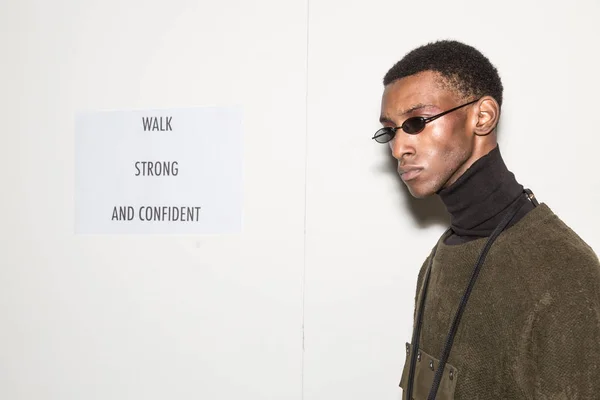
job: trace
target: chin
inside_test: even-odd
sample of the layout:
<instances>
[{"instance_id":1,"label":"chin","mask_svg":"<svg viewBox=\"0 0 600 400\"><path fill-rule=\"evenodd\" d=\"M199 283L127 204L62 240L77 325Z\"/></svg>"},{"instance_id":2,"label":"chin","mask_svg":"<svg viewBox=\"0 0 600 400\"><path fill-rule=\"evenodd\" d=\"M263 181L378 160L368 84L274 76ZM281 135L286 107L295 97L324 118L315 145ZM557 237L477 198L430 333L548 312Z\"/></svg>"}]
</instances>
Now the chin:
<instances>
[{"instance_id":1,"label":"chin","mask_svg":"<svg viewBox=\"0 0 600 400\"><path fill-rule=\"evenodd\" d=\"M414 198L421 199L429 197L435 194L437 193L434 189L428 188L419 187L419 185L411 185L409 186L408 184L406 185L410 193Z\"/></svg>"},{"instance_id":2,"label":"chin","mask_svg":"<svg viewBox=\"0 0 600 400\"><path fill-rule=\"evenodd\" d=\"M418 199L422 199L436 195L438 191L443 185L443 181L434 177L432 180L431 174L427 173L429 171L424 171L415 178L408 181L403 181L412 196Z\"/></svg>"}]
</instances>

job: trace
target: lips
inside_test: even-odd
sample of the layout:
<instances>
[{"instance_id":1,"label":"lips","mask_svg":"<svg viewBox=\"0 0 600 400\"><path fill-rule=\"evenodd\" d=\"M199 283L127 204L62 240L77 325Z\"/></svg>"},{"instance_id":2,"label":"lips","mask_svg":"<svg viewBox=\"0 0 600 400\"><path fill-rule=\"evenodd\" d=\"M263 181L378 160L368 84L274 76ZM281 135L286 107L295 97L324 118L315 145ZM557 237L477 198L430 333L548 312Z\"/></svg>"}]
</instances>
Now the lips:
<instances>
[{"instance_id":1,"label":"lips","mask_svg":"<svg viewBox=\"0 0 600 400\"><path fill-rule=\"evenodd\" d=\"M422 172L423 168L419 167L405 166L401 168L399 168L399 172L402 179L404 182L411 180L415 178Z\"/></svg>"}]
</instances>

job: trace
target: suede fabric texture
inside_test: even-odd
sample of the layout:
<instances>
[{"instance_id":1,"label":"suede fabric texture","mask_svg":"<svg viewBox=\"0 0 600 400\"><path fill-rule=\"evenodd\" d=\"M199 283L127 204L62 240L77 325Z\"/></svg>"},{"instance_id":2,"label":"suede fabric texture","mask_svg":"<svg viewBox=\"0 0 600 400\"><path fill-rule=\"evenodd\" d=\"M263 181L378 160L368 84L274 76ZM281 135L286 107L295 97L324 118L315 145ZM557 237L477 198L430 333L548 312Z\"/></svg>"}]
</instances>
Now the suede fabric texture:
<instances>
[{"instance_id":1,"label":"suede fabric texture","mask_svg":"<svg viewBox=\"0 0 600 400\"><path fill-rule=\"evenodd\" d=\"M600 399L600 264L594 251L543 202L524 216L519 222L503 232L494 243L482 268L464 313L448 360L458 371L455 396L456 400L477 399ZM487 239L483 238L456 245L444 244L446 233L440 238L433 262L428 292L425 304L419 348L435 357L440 356L453 319L479 253ZM415 303L415 311L422 295L423 281L429 262L429 256L419 273Z\"/></svg>"}]
</instances>

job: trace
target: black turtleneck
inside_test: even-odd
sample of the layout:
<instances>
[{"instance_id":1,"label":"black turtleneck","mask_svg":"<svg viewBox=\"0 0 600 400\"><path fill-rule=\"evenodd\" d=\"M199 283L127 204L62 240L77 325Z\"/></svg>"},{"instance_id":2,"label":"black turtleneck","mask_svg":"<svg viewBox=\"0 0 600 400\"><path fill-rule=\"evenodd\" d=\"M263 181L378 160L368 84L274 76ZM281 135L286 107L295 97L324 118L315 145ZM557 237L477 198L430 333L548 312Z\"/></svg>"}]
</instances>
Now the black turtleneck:
<instances>
[{"instance_id":1,"label":"black turtleneck","mask_svg":"<svg viewBox=\"0 0 600 400\"><path fill-rule=\"evenodd\" d=\"M508 170L501 156L498 145L486 155L477 160L470 168L451 185L438 193L451 216L451 228L454 233L446 239L445 244L458 244L489 236L507 212L510 205L521 195L526 203L507 227L512 226L536 206L524 196L524 188L516 180L513 173Z\"/></svg>"}]
</instances>

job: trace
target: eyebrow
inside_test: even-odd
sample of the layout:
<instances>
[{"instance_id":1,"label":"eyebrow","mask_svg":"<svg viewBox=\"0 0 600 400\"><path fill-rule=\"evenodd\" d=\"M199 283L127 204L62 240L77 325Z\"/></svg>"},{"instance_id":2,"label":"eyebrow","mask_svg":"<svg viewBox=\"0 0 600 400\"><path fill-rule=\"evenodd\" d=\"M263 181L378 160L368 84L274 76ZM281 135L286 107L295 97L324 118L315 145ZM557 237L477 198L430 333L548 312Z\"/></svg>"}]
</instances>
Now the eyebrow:
<instances>
[{"instance_id":1,"label":"eyebrow","mask_svg":"<svg viewBox=\"0 0 600 400\"><path fill-rule=\"evenodd\" d=\"M410 108L398 113L398 116L402 116L427 107L434 107L433 105L429 104L418 103L410 107ZM393 122L389 117L382 115L380 118L380 123L393 123Z\"/></svg>"}]
</instances>

